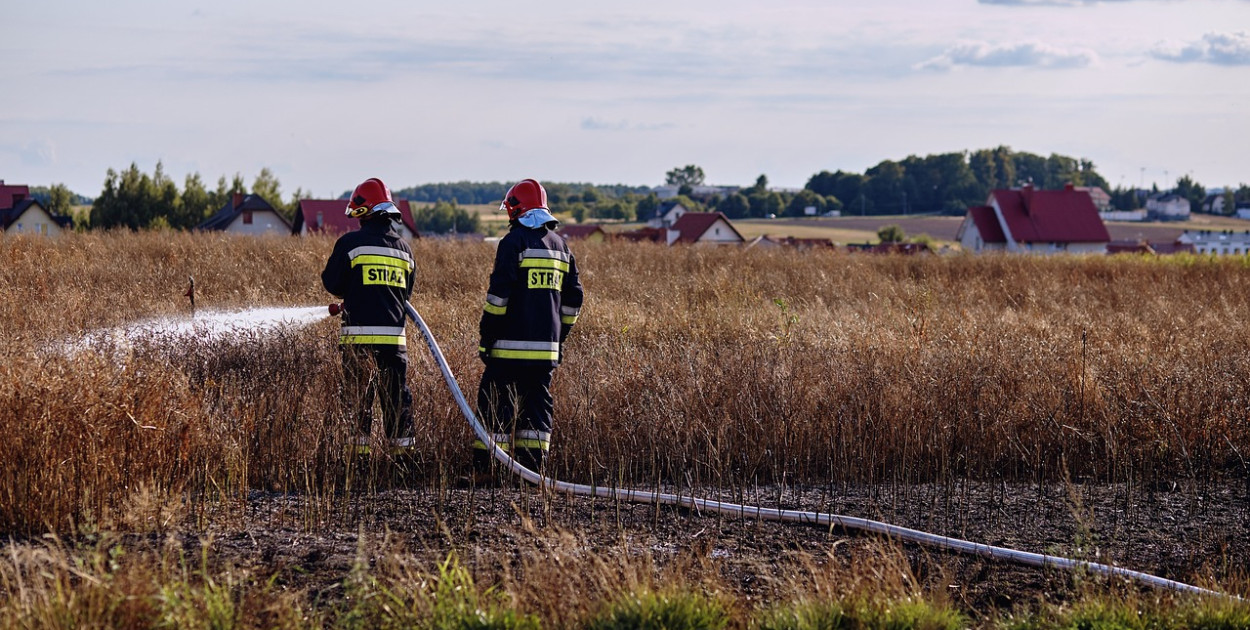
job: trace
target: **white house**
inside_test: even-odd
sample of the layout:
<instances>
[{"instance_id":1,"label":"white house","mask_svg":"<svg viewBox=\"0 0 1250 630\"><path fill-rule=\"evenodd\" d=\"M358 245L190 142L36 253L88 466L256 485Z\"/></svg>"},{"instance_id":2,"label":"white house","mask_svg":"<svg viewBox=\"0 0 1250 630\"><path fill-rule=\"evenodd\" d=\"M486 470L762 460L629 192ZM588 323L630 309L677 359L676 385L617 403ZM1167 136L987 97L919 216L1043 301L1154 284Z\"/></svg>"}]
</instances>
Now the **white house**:
<instances>
[{"instance_id":1,"label":"white house","mask_svg":"<svg viewBox=\"0 0 1250 630\"><path fill-rule=\"evenodd\" d=\"M956 234L956 239L966 251L977 253L988 251L1035 253L1105 253L1110 236L1087 191L1081 191L1068 184L1063 190L1049 191L1035 190L1031 184L1026 184L1022 189L992 190L986 205L970 208Z\"/></svg>"},{"instance_id":2,"label":"white house","mask_svg":"<svg viewBox=\"0 0 1250 630\"><path fill-rule=\"evenodd\" d=\"M1104 221L1115 221L1138 222L1147 220L1147 211L1143 208L1139 208L1134 210L1116 210L1100 211L1099 216Z\"/></svg>"},{"instance_id":3,"label":"white house","mask_svg":"<svg viewBox=\"0 0 1250 630\"><path fill-rule=\"evenodd\" d=\"M638 217L646 220L647 227L658 228L667 228L672 226L685 214L690 210L678 201L669 200L660 203L656 210L654 215L650 217Z\"/></svg>"},{"instance_id":4,"label":"white house","mask_svg":"<svg viewBox=\"0 0 1250 630\"><path fill-rule=\"evenodd\" d=\"M1232 230L1185 230L1176 242L1192 245L1197 253L1201 254L1224 255L1243 255L1250 254L1250 230L1240 232Z\"/></svg>"},{"instance_id":5,"label":"white house","mask_svg":"<svg viewBox=\"0 0 1250 630\"><path fill-rule=\"evenodd\" d=\"M217 213L196 227L197 230L210 230L244 234L291 234L292 225L259 195L235 193Z\"/></svg>"},{"instance_id":6,"label":"white house","mask_svg":"<svg viewBox=\"0 0 1250 630\"><path fill-rule=\"evenodd\" d=\"M1147 214L1152 218L1165 221L1172 220L1188 220L1190 216L1190 203L1188 199L1172 193L1154 194L1147 198L1146 205Z\"/></svg>"},{"instance_id":7,"label":"white house","mask_svg":"<svg viewBox=\"0 0 1250 630\"><path fill-rule=\"evenodd\" d=\"M54 236L72 228L72 218L54 214L42 206L39 201L30 197L28 185L6 185L0 179L0 232L7 234L34 234Z\"/></svg>"},{"instance_id":8,"label":"white house","mask_svg":"<svg viewBox=\"0 0 1250 630\"><path fill-rule=\"evenodd\" d=\"M746 241L722 212L685 212L667 231L667 244L672 245L676 243L722 245L737 245L742 244Z\"/></svg>"}]
</instances>

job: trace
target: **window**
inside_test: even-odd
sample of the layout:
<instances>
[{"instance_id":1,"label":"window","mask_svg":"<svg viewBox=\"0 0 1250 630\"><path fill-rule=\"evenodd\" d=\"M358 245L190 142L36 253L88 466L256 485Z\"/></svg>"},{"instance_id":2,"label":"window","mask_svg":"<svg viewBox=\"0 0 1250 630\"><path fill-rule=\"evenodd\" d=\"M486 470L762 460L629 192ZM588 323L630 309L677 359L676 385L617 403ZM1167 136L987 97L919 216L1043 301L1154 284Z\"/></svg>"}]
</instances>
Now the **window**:
<instances>
[{"instance_id":1,"label":"window","mask_svg":"<svg viewBox=\"0 0 1250 630\"><path fill-rule=\"evenodd\" d=\"M253 224L253 212L249 210L243 212L243 224L248 225Z\"/></svg>"},{"instance_id":2,"label":"window","mask_svg":"<svg viewBox=\"0 0 1250 630\"><path fill-rule=\"evenodd\" d=\"M323 225L324 215L323 211L318 211L316 215L316 223L314 227L319 227Z\"/></svg>"}]
</instances>

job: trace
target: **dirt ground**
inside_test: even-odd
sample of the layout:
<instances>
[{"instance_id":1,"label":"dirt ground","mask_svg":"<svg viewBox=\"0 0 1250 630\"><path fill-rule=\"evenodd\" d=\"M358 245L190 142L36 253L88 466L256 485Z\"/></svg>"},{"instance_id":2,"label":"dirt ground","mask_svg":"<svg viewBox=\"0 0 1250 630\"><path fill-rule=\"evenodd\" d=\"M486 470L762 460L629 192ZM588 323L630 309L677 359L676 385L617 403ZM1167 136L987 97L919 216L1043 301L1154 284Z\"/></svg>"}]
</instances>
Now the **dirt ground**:
<instances>
[{"instance_id":1,"label":"dirt ground","mask_svg":"<svg viewBox=\"0 0 1250 630\"><path fill-rule=\"evenodd\" d=\"M358 557L374 562L385 536L390 546L437 562L453 549L480 575L501 557L524 552L532 531L557 532L591 549L647 556L659 567L692 554L714 561L722 580L747 601L770 596L768 568L804 552L814 558L851 558L882 549L880 538L857 532L702 513L690 510L542 492L533 487L485 489L378 489L352 501L349 512L310 518L317 510L306 496L253 493L245 503L212 516L210 528L182 539L189 552L208 539L217 557L274 577L287 587L305 589L316 602L332 598ZM802 488L772 487L733 492L707 490L693 494L738 503L858 516L994 545L1108 563L1182 581L1221 584L1250 574L1250 484L1240 480L1206 484L1013 486L996 484ZM919 581L947 589L957 604L968 610L1005 609L1018 602L1063 600L1073 593L1072 575L903 544L901 548Z\"/></svg>"}]
</instances>

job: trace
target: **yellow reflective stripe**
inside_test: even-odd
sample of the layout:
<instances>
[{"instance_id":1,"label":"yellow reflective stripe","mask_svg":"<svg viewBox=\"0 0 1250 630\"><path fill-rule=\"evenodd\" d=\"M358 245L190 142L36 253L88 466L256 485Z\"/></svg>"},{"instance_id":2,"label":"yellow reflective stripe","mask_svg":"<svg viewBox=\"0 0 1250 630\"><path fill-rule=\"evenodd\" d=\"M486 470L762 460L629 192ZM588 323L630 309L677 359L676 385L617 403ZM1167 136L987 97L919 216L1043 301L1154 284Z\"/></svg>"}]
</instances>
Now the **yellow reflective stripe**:
<instances>
[{"instance_id":1,"label":"yellow reflective stripe","mask_svg":"<svg viewBox=\"0 0 1250 630\"><path fill-rule=\"evenodd\" d=\"M354 267L363 264L371 264L399 268L407 271L411 271L413 266L410 262L400 259L388 256L376 255L361 255L351 260L351 266Z\"/></svg>"},{"instance_id":2,"label":"yellow reflective stripe","mask_svg":"<svg viewBox=\"0 0 1250 630\"><path fill-rule=\"evenodd\" d=\"M484 305L484 311L493 315L502 315L506 314L507 306L497 306L487 301Z\"/></svg>"},{"instance_id":3,"label":"yellow reflective stripe","mask_svg":"<svg viewBox=\"0 0 1250 630\"><path fill-rule=\"evenodd\" d=\"M520 263L520 268L535 268L554 269L563 272L568 272L569 268L569 263L562 261L553 259L541 258L525 258Z\"/></svg>"},{"instance_id":4,"label":"yellow reflective stripe","mask_svg":"<svg viewBox=\"0 0 1250 630\"><path fill-rule=\"evenodd\" d=\"M558 352L554 351L526 350L515 350L494 348L490 350L490 357L495 358L529 360L549 360L554 361L558 360Z\"/></svg>"},{"instance_id":5,"label":"yellow reflective stripe","mask_svg":"<svg viewBox=\"0 0 1250 630\"><path fill-rule=\"evenodd\" d=\"M487 445L480 440L474 440L471 448L483 450L488 450ZM496 444L498 447L506 452L510 450L510 445L506 442L496 441Z\"/></svg>"},{"instance_id":6,"label":"yellow reflective stripe","mask_svg":"<svg viewBox=\"0 0 1250 630\"><path fill-rule=\"evenodd\" d=\"M378 345L393 345L406 346L406 336L382 335L341 335L339 340L340 344L351 345L361 344Z\"/></svg>"},{"instance_id":7,"label":"yellow reflective stripe","mask_svg":"<svg viewBox=\"0 0 1250 630\"><path fill-rule=\"evenodd\" d=\"M561 322L564 324L571 325L575 324L578 318L577 316L561 316Z\"/></svg>"},{"instance_id":8,"label":"yellow reflective stripe","mask_svg":"<svg viewBox=\"0 0 1250 630\"><path fill-rule=\"evenodd\" d=\"M515 444L516 448L540 449L545 451L549 451L550 443L546 441L534 439L518 439Z\"/></svg>"}]
</instances>

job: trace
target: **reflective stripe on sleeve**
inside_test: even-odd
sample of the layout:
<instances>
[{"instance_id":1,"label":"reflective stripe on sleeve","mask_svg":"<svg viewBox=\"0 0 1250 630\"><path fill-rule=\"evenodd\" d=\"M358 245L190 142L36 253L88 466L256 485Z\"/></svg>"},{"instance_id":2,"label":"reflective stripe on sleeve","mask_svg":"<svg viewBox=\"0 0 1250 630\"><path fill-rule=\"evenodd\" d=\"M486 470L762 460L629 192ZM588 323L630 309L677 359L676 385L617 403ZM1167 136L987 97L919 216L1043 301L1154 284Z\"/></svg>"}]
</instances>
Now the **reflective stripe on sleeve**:
<instances>
[{"instance_id":1,"label":"reflective stripe on sleeve","mask_svg":"<svg viewBox=\"0 0 1250 630\"><path fill-rule=\"evenodd\" d=\"M580 312L580 308L576 308L564 306L561 307L561 321L563 324L572 325L576 323Z\"/></svg>"},{"instance_id":2,"label":"reflective stripe on sleeve","mask_svg":"<svg viewBox=\"0 0 1250 630\"><path fill-rule=\"evenodd\" d=\"M505 315L509 299L487 294L484 308L485 312L495 315Z\"/></svg>"}]
</instances>

